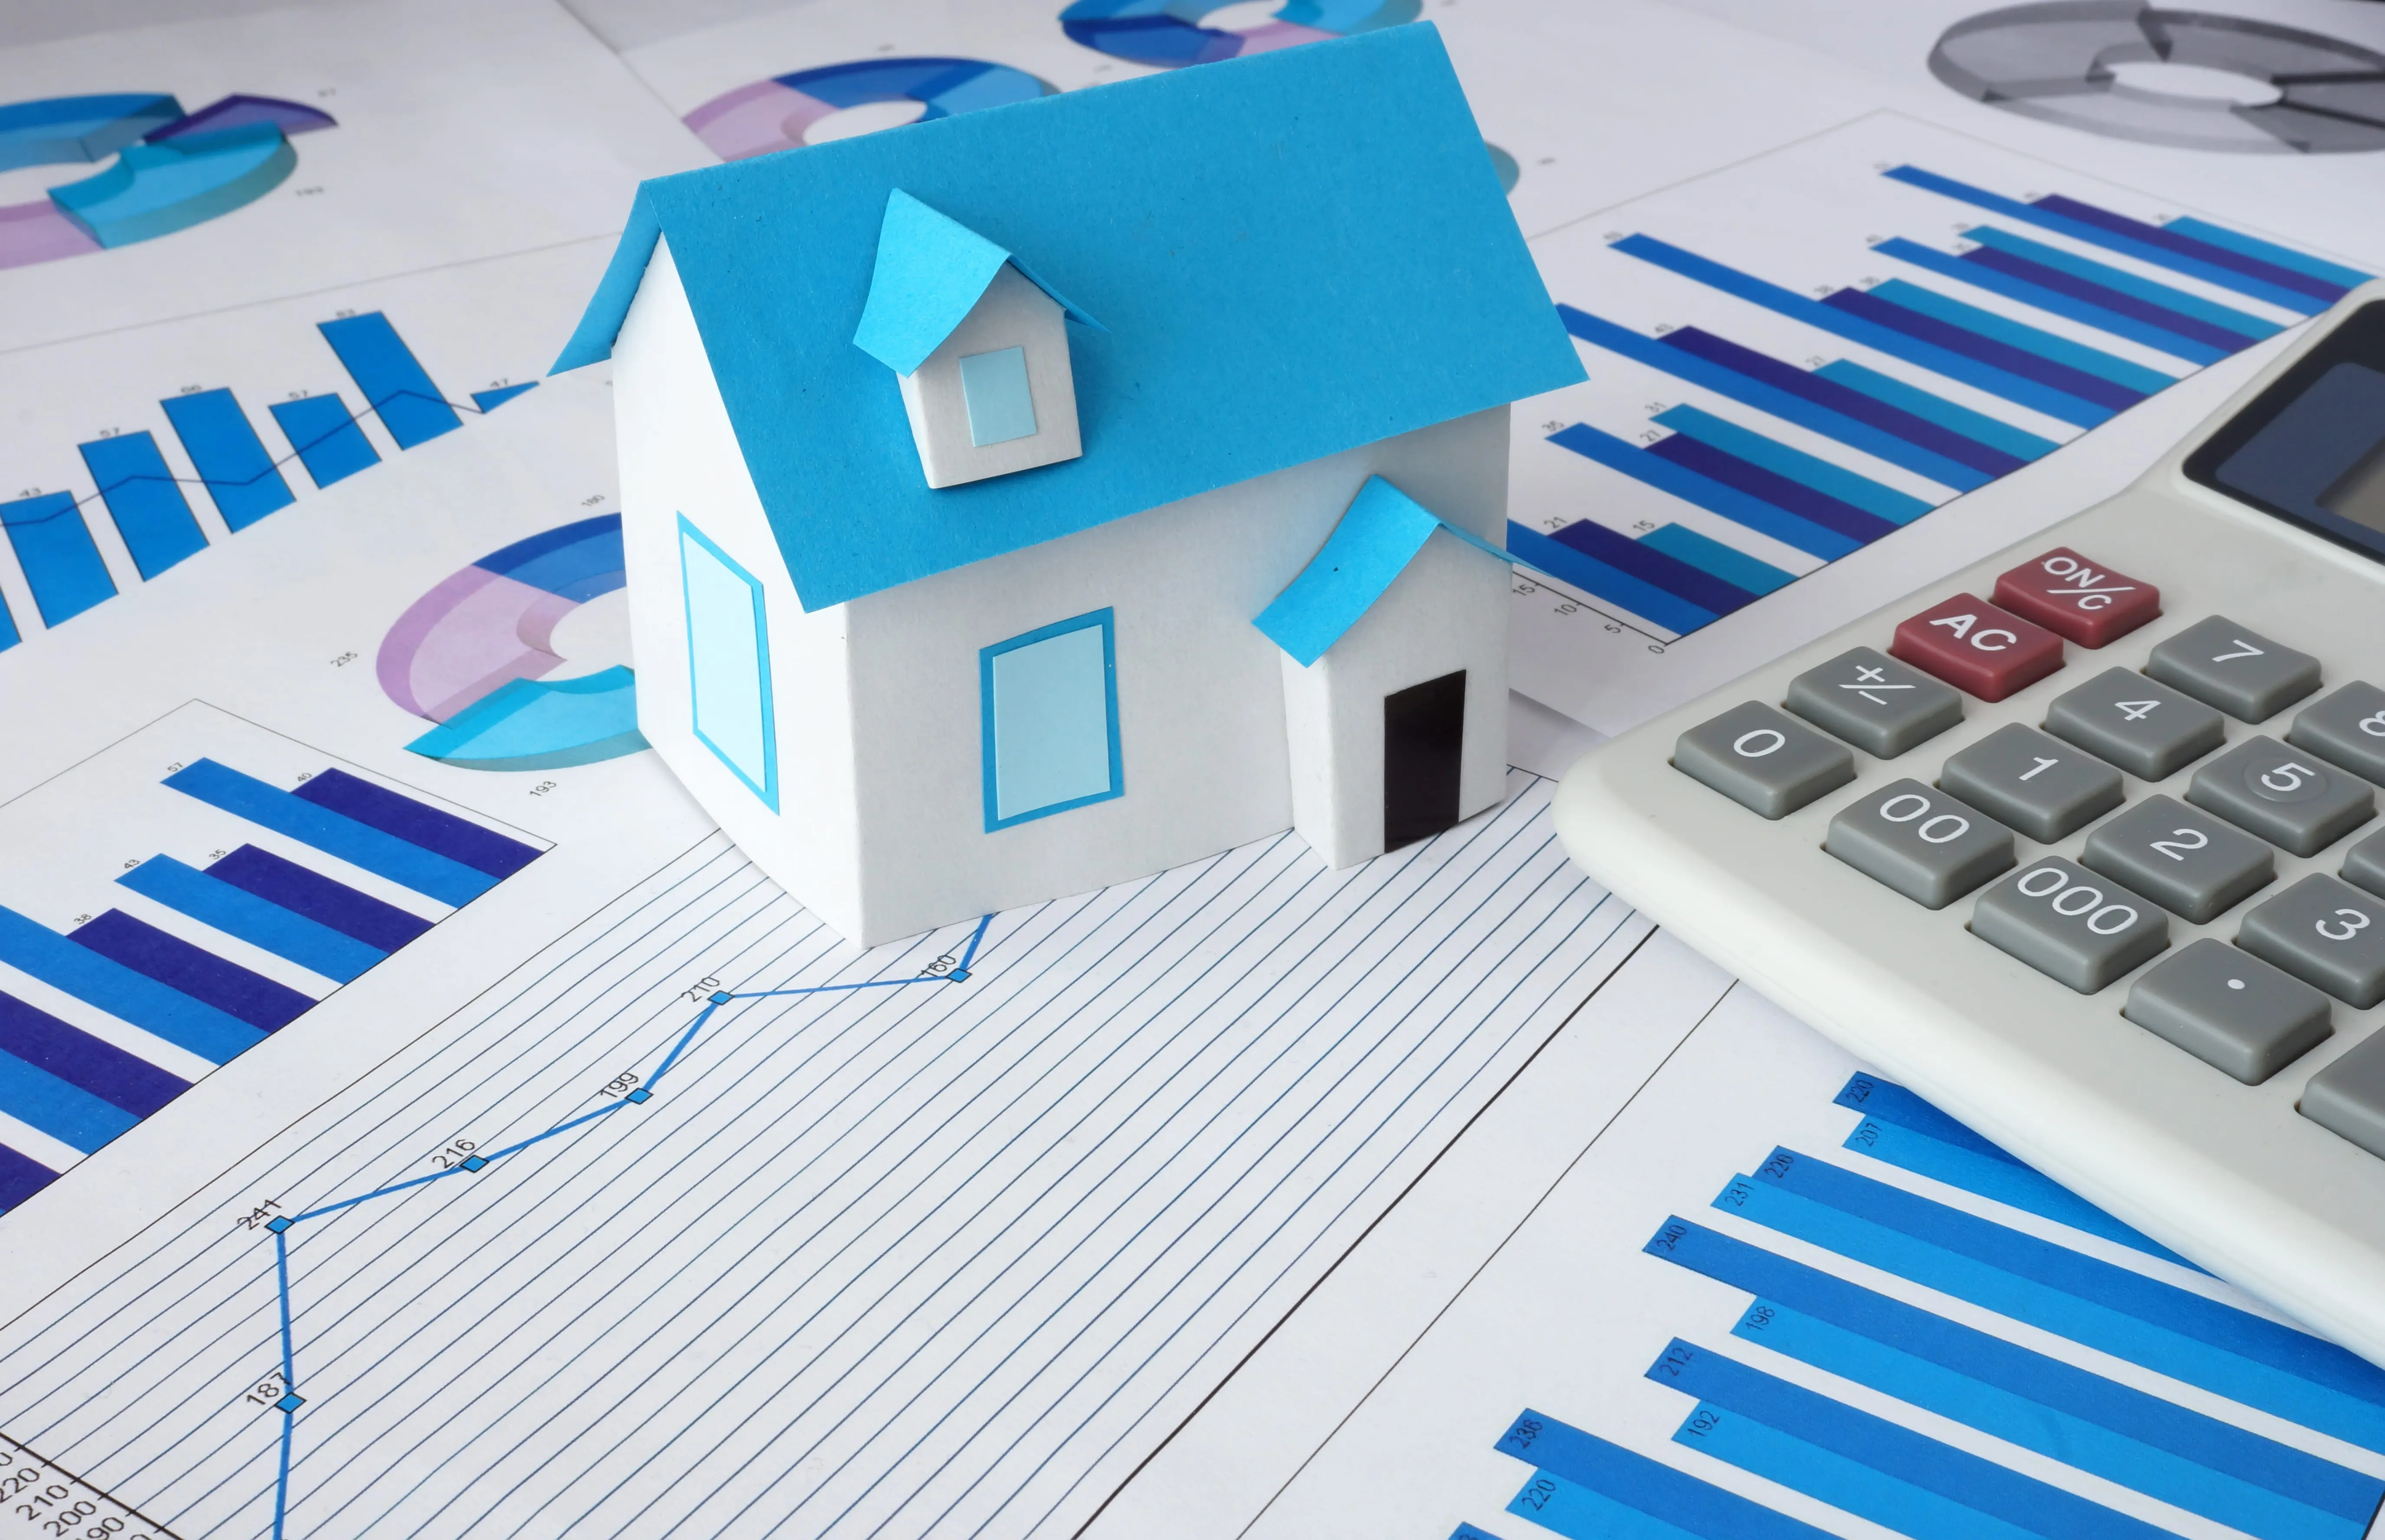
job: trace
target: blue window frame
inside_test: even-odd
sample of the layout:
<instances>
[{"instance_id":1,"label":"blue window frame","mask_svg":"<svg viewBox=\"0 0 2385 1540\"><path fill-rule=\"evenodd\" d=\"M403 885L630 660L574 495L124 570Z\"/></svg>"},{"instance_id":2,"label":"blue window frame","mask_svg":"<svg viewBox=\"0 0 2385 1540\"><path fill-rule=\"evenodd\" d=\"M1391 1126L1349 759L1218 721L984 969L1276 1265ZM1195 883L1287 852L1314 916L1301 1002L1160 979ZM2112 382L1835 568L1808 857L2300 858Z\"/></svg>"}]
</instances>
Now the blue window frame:
<instances>
[{"instance_id":1,"label":"blue window frame","mask_svg":"<svg viewBox=\"0 0 2385 1540\"><path fill-rule=\"evenodd\" d=\"M695 737L774 813L780 809L765 596L761 583L682 515L678 518L691 680L692 727Z\"/></svg>"},{"instance_id":2,"label":"blue window frame","mask_svg":"<svg viewBox=\"0 0 2385 1540\"><path fill-rule=\"evenodd\" d=\"M980 651L984 826L990 831L1123 795L1123 776L1118 721L1114 612L1105 608L1024 634Z\"/></svg>"}]
</instances>

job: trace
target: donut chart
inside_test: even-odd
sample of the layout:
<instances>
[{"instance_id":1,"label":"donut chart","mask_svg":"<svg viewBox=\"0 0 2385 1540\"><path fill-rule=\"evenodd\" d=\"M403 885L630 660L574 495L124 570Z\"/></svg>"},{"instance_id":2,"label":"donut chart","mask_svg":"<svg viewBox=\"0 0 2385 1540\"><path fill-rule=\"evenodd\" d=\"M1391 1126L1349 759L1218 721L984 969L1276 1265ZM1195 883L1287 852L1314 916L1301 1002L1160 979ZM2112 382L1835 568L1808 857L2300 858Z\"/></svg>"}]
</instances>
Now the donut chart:
<instances>
[{"instance_id":1,"label":"donut chart","mask_svg":"<svg viewBox=\"0 0 2385 1540\"><path fill-rule=\"evenodd\" d=\"M1989 11L1957 22L1941 35L1927 60L1932 74L1947 87L1996 108L2111 138L2177 147L2234 153L2333 154L2385 150L2385 55L2342 39L2250 18L2153 7L2129 0L2060 0ZM2223 88L2224 93L2191 95L2156 89L2129 76L2131 66L2185 67Z\"/></svg>"},{"instance_id":2,"label":"donut chart","mask_svg":"<svg viewBox=\"0 0 2385 1540\"><path fill-rule=\"evenodd\" d=\"M406 745L409 751L464 768L526 772L583 764L633 753L648 746L636 727L633 673L624 665L552 682L542 677L566 663L551 645L555 626L577 607L626 583L618 514L577 521L503 547L443 579L406 610L387 633L376 659L376 676L384 693L402 709L440 725Z\"/></svg>"},{"instance_id":3,"label":"donut chart","mask_svg":"<svg viewBox=\"0 0 2385 1540\"><path fill-rule=\"evenodd\" d=\"M236 93L189 115L169 93L134 93L46 98L0 106L0 169L116 159L92 177L50 189L45 198L0 208L0 268L30 265L154 239L211 220L257 199L285 180L297 162L290 136L337 126L332 117L305 104Z\"/></svg>"},{"instance_id":4,"label":"donut chart","mask_svg":"<svg viewBox=\"0 0 2385 1540\"><path fill-rule=\"evenodd\" d=\"M1224 7L1221 0L1077 0L1060 14L1062 29L1072 41L1115 57L1158 68L1175 68L1215 61L1409 22L1420 16L1423 0L1290 0L1267 20L1242 31L1205 28L1202 19Z\"/></svg>"},{"instance_id":5,"label":"donut chart","mask_svg":"<svg viewBox=\"0 0 2385 1540\"><path fill-rule=\"evenodd\" d=\"M815 123L841 110L880 102L911 101L922 104L921 122L1054 93L1055 87L1027 72L1006 66L959 57L925 56L855 61L804 70L759 81L717 96L686 115L682 121L726 162L803 145L805 132Z\"/></svg>"}]
</instances>

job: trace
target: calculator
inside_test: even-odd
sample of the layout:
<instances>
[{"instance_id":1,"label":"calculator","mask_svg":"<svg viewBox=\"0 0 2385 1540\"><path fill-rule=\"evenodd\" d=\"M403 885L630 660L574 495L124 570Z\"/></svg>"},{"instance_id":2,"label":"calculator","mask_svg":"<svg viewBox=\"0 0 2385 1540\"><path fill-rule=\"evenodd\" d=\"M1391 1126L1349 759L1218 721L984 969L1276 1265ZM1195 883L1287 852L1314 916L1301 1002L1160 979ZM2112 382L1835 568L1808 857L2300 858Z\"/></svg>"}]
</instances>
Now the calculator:
<instances>
[{"instance_id":1,"label":"calculator","mask_svg":"<svg viewBox=\"0 0 2385 1540\"><path fill-rule=\"evenodd\" d=\"M2385 1364L2385 836L2377 790L2385 781L2385 282L2356 290L2130 489L2037 537L1595 749L1569 771L1555 803L1559 836L1579 864L1765 995L2024 1160L2178 1252L2371 1359Z\"/></svg>"}]
</instances>

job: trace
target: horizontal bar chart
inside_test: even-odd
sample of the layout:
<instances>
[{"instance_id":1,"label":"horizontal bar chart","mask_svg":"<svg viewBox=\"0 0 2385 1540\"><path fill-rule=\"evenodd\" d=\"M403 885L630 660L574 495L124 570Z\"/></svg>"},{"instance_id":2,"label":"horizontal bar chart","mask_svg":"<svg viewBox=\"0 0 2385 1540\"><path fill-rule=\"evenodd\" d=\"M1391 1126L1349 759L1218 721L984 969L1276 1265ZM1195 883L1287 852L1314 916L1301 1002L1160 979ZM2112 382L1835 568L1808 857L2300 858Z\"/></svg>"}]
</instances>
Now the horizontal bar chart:
<instances>
[{"instance_id":1,"label":"horizontal bar chart","mask_svg":"<svg viewBox=\"0 0 2385 1540\"><path fill-rule=\"evenodd\" d=\"M1665 1521L1678 1531L1725 1540L1827 1540L1824 1532L1539 1411L1527 1409L1496 1443L1500 1451L1532 1463L1542 1472L1604 1500L1608 1514L1617 1509Z\"/></svg>"},{"instance_id":2,"label":"horizontal bar chart","mask_svg":"<svg viewBox=\"0 0 2385 1540\"><path fill-rule=\"evenodd\" d=\"M320 1002L541 855L543 848L336 765L300 775L286 789L201 752L159 779L147 768L135 789L192 825L191 844L213 846L200 861L161 851L107 878L120 900L54 927L14 907L0 906L0 1211L29 1196L78 1156L90 1153L166 1105L208 1066L223 1064L298 1022Z\"/></svg>"}]
</instances>

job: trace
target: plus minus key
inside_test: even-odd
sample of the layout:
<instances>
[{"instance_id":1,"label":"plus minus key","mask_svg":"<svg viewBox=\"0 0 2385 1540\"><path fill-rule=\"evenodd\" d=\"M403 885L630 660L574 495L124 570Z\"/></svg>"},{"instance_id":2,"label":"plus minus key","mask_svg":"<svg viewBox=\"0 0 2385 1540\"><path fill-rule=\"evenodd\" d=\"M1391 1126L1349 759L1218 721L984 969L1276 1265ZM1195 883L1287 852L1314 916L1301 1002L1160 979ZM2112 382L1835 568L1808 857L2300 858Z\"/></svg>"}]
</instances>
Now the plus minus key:
<instances>
[{"instance_id":1,"label":"plus minus key","mask_svg":"<svg viewBox=\"0 0 2385 1540\"><path fill-rule=\"evenodd\" d=\"M2054 633L1974 596L1959 593L1904 621L1896 628L1891 654L1986 702L2000 701L2063 667L2063 640Z\"/></svg>"}]
</instances>

